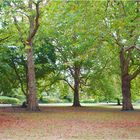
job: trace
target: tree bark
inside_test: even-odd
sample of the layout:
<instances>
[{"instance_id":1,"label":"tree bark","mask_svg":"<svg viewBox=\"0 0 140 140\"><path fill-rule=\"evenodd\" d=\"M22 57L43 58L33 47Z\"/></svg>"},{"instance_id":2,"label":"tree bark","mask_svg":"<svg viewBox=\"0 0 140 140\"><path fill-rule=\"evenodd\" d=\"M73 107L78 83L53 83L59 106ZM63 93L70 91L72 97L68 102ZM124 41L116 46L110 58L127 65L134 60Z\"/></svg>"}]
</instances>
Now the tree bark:
<instances>
[{"instance_id":1,"label":"tree bark","mask_svg":"<svg viewBox=\"0 0 140 140\"><path fill-rule=\"evenodd\" d=\"M23 44L24 46L25 44L25 48L27 51L27 81L28 79L27 91L28 95L26 96L27 100L27 107L29 111L35 111L39 110L37 101L36 92L36 85L35 76L34 63L33 54L33 50L32 46L33 40L38 30L39 26L40 10L39 6L42 1L43 0L38 0L36 3L32 0L28 0L28 7L30 11L34 11L33 14L26 14L27 18L28 18L29 24L29 35L28 33L26 40L23 36L23 33L21 28L18 23L16 16L13 16L14 22L19 34L20 39ZM34 4L35 8L34 10L33 6ZM26 11L24 12L26 13ZM35 11L35 15L34 13Z\"/></svg>"},{"instance_id":2,"label":"tree bark","mask_svg":"<svg viewBox=\"0 0 140 140\"><path fill-rule=\"evenodd\" d=\"M120 52L120 59L121 75L121 82L122 88L121 86L122 90L122 94L123 98L122 103L122 110L125 111L130 110L134 110L133 107L131 100L131 80L132 80L129 74L129 68L131 56L131 52L129 51L127 56L125 56L126 54L126 52L123 47Z\"/></svg>"},{"instance_id":3,"label":"tree bark","mask_svg":"<svg viewBox=\"0 0 140 140\"><path fill-rule=\"evenodd\" d=\"M74 86L74 95L73 106L76 107L80 107L81 105L80 106L79 95L79 86L77 82L76 82Z\"/></svg>"},{"instance_id":4,"label":"tree bark","mask_svg":"<svg viewBox=\"0 0 140 140\"><path fill-rule=\"evenodd\" d=\"M118 107L120 104L121 106L120 100L121 99L117 98L116 97Z\"/></svg>"},{"instance_id":5,"label":"tree bark","mask_svg":"<svg viewBox=\"0 0 140 140\"><path fill-rule=\"evenodd\" d=\"M75 66L74 73L75 71L74 76L74 94L73 107L80 107L81 105L80 106L79 95L79 84L80 84L79 80L80 68Z\"/></svg>"},{"instance_id":6,"label":"tree bark","mask_svg":"<svg viewBox=\"0 0 140 140\"><path fill-rule=\"evenodd\" d=\"M29 9L32 10L33 10L33 4L35 5L36 9L36 13L35 17L31 15L31 16L28 17L30 26L29 29L29 34L26 41L27 53L27 61L28 77L28 95L27 99L28 98L27 102L28 102L27 107L29 111L37 111L39 110L37 98L36 91L36 86L35 73L35 69L33 55L33 48L32 43L33 45L33 39L35 36L38 30L39 26L39 19L40 15L39 10L39 3L42 2L38 0L37 3L34 3L33 0L29 0Z\"/></svg>"},{"instance_id":7,"label":"tree bark","mask_svg":"<svg viewBox=\"0 0 140 140\"><path fill-rule=\"evenodd\" d=\"M131 100L131 81L129 75L124 76L126 77L122 77L122 89L123 101L122 110L126 111L129 110L134 110L133 107Z\"/></svg>"},{"instance_id":8,"label":"tree bark","mask_svg":"<svg viewBox=\"0 0 140 140\"><path fill-rule=\"evenodd\" d=\"M36 85L35 74L34 65L33 52L32 45L29 46L31 47L27 49L27 60L28 76L28 107L27 107L29 111L38 111L39 109L37 101L36 92Z\"/></svg>"}]
</instances>

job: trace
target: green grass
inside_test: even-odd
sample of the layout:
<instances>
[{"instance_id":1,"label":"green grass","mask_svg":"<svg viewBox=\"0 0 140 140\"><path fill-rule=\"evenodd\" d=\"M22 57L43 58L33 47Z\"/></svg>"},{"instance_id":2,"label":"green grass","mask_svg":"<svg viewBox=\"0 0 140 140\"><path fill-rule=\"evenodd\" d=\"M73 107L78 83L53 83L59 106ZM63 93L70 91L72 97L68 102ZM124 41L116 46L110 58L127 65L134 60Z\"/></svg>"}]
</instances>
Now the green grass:
<instances>
[{"instance_id":1,"label":"green grass","mask_svg":"<svg viewBox=\"0 0 140 140\"><path fill-rule=\"evenodd\" d=\"M92 107L81 107L77 108L71 107L41 107L41 111L35 113L27 112L26 110L18 108L0 108L0 139L3 140L26 140L24 139L31 140L96 140L100 139L109 140L136 140L140 139L140 110L138 109L135 111L128 112L124 112L120 111L120 107L114 108L114 106L96 106Z\"/></svg>"}]
</instances>

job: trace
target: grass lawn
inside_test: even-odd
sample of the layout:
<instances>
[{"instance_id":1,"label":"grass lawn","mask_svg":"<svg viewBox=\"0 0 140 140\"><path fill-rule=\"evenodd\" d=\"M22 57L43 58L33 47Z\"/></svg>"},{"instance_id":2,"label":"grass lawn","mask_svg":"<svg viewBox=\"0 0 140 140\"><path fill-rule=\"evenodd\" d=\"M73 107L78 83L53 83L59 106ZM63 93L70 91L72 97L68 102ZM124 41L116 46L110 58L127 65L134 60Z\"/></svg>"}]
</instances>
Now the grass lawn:
<instances>
[{"instance_id":1,"label":"grass lawn","mask_svg":"<svg viewBox=\"0 0 140 140\"><path fill-rule=\"evenodd\" d=\"M23 109L9 107L5 108L1 107L0 110L0 140L96 140L100 139L109 140L122 140L126 139L135 140L140 140L140 108L134 111L128 112L124 112L120 111L120 107L111 106L104 106L106 107L101 106L85 107L75 108L67 106L68 107L41 107L41 112L31 113Z\"/></svg>"}]
</instances>

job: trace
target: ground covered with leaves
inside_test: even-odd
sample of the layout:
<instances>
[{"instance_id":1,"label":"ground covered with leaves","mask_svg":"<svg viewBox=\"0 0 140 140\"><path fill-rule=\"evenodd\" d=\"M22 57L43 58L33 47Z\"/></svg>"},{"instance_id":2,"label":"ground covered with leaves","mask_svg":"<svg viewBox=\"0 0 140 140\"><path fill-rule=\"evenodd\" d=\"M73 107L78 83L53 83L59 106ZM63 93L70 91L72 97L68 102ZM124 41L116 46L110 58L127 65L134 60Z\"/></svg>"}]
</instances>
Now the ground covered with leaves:
<instances>
[{"instance_id":1,"label":"ground covered with leaves","mask_svg":"<svg viewBox=\"0 0 140 140\"><path fill-rule=\"evenodd\" d=\"M0 110L0 140L96 140L100 139L109 140L115 140L130 139L135 140L140 139L140 110L138 109L134 111L128 112L124 112L120 111L120 108L116 108L108 107L110 108L98 107L81 107L77 108L71 107L41 107L41 112L32 113L20 108L14 107L9 107L5 108L1 107Z\"/></svg>"}]
</instances>

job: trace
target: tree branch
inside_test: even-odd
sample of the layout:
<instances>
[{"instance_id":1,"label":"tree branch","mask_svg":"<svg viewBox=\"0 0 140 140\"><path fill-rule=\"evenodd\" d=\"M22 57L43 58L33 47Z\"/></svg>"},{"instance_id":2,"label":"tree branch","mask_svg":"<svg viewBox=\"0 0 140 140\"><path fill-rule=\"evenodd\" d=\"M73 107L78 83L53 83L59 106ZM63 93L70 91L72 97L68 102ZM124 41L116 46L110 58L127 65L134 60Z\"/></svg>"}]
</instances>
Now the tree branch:
<instances>
[{"instance_id":1,"label":"tree branch","mask_svg":"<svg viewBox=\"0 0 140 140\"><path fill-rule=\"evenodd\" d=\"M132 80L137 77L140 73L140 65L137 70L131 75L130 76L131 81Z\"/></svg>"},{"instance_id":2,"label":"tree branch","mask_svg":"<svg viewBox=\"0 0 140 140\"><path fill-rule=\"evenodd\" d=\"M27 94L24 89L23 84L23 83L20 76L15 64L13 56L11 56L11 59L13 64L13 68L18 79L21 86L21 89L24 94L24 95L28 95Z\"/></svg>"},{"instance_id":3,"label":"tree branch","mask_svg":"<svg viewBox=\"0 0 140 140\"><path fill-rule=\"evenodd\" d=\"M0 38L0 42L1 42L9 38L11 36L8 36L4 38Z\"/></svg>"},{"instance_id":4,"label":"tree branch","mask_svg":"<svg viewBox=\"0 0 140 140\"><path fill-rule=\"evenodd\" d=\"M23 15L25 15L28 19L29 17L29 15L22 11L17 11L19 10L15 11Z\"/></svg>"},{"instance_id":5,"label":"tree branch","mask_svg":"<svg viewBox=\"0 0 140 140\"><path fill-rule=\"evenodd\" d=\"M29 41L32 40L32 39L35 35L39 27L39 19L40 15L39 10L39 5L41 1L36 2L38 3L32 2L35 4L36 10L36 15L34 20L30 20L32 17L29 18L30 24L31 26L33 23L34 26L32 31L31 31L27 40L27 42L31 42Z\"/></svg>"},{"instance_id":6,"label":"tree branch","mask_svg":"<svg viewBox=\"0 0 140 140\"><path fill-rule=\"evenodd\" d=\"M134 48L140 51L140 48L138 46L134 45L133 46L127 47L128 48L124 47L124 51L129 51L134 49Z\"/></svg>"},{"instance_id":7,"label":"tree branch","mask_svg":"<svg viewBox=\"0 0 140 140\"><path fill-rule=\"evenodd\" d=\"M122 8L124 12L124 16L127 16L126 9L125 11L125 6L123 2L124 1L120 1L120 2L122 6Z\"/></svg>"},{"instance_id":8,"label":"tree branch","mask_svg":"<svg viewBox=\"0 0 140 140\"><path fill-rule=\"evenodd\" d=\"M74 89L74 87L69 83L67 79L63 78L64 79L60 79L58 80L63 80L70 86L73 91Z\"/></svg>"},{"instance_id":9,"label":"tree branch","mask_svg":"<svg viewBox=\"0 0 140 140\"><path fill-rule=\"evenodd\" d=\"M68 67L70 72L72 76L73 77L74 77L74 73L71 67L69 65Z\"/></svg>"},{"instance_id":10,"label":"tree branch","mask_svg":"<svg viewBox=\"0 0 140 140\"><path fill-rule=\"evenodd\" d=\"M129 46L131 47L126 47L128 48L124 47L124 51L129 51L134 49L136 47L134 46Z\"/></svg>"},{"instance_id":11,"label":"tree branch","mask_svg":"<svg viewBox=\"0 0 140 140\"><path fill-rule=\"evenodd\" d=\"M136 49L140 51L140 47L136 46L135 47Z\"/></svg>"},{"instance_id":12,"label":"tree branch","mask_svg":"<svg viewBox=\"0 0 140 140\"><path fill-rule=\"evenodd\" d=\"M14 23L18 31L19 36L21 41L23 44L24 45L25 45L24 38L23 39L23 34L20 27L19 27L17 19L14 15L13 17L14 21Z\"/></svg>"}]
</instances>

